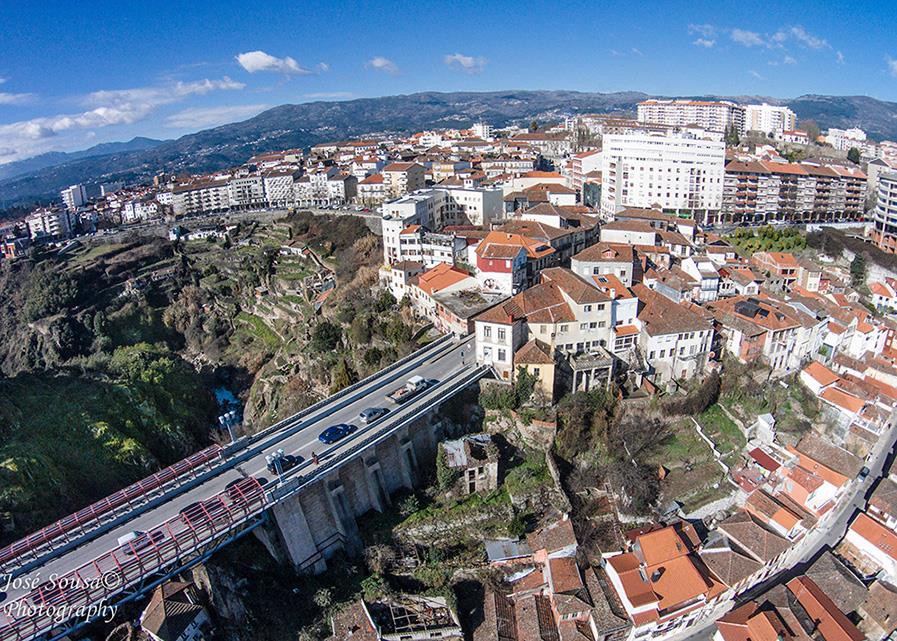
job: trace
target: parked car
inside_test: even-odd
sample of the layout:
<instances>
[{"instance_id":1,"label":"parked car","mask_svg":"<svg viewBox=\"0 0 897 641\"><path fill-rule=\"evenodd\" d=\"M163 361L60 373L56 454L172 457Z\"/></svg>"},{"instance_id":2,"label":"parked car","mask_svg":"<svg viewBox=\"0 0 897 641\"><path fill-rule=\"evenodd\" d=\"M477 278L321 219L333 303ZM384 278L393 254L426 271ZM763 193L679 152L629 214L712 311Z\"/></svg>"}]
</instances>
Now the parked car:
<instances>
[{"instance_id":1,"label":"parked car","mask_svg":"<svg viewBox=\"0 0 897 641\"><path fill-rule=\"evenodd\" d=\"M870 470L868 467L864 466L859 473L858 477L860 481L864 481L869 475L870 474Z\"/></svg>"},{"instance_id":2,"label":"parked car","mask_svg":"<svg viewBox=\"0 0 897 641\"><path fill-rule=\"evenodd\" d=\"M141 531L132 531L118 538L119 550L127 555L133 555L143 550L157 545L166 538L164 533L160 531L154 531L149 533Z\"/></svg>"},{"instance_id":3,"label":"parked car","mask_svg":"<svg viewBox=\"0 0 897 641\"><path fill-rule=\"evenodd\" d=\"M198 525L212 521L223 520L228 518L228 509L218 496L207 500L193 503L182 509L179 513L183 521L189 525Z\"/></svg>"},{"instance_id":4,"label":"parked car","mask_svg":"<svg viewBox=\"0 0 897 641\"><path fill-rule=\"evenodd\" d=\"M388 409L380 407L373 407L371 408L367 408L360 412L359 419L362 424L369 424L374 422L385 415L390 411Z\"/></svg>"},{"instance_id":5,"label":"parked car","mask_svg":"<svg viewBox=\"0 0 897 641\"><path fill-rule=\"evenodd\" d=\"M277 461L279 461L280 473L284 473L300 464L302 460L300 457L288 454L272 456L268 461L266 466L269 472L273 474L278 474L278 468Z\"/></svg>"},{"instance_id":6,"label":"parked car","mask_svg":"<svg viewBox=\"0 0 897 641\"><path fill-rule=\"evenodd\" d=\"M235 502L241 501L245 499L247 495L253 495L257 492L257 487L252 478L241 478L230 482L225 486L225 490L229 499ZM262 476L254 478L263 489L269 482L267 477Z\"/></svg>"},{"instance_id":7,"label":"parked car","mask_svg":"<svg viewBox=\"0 0 897 641\"><path fill-rule=\"evenodd\" d=\"M357 430L357 427L354 425L342 423L330 427L324 430L318 437L321 442L325 444L332 444Z\"/></svg>"}]
</instances>

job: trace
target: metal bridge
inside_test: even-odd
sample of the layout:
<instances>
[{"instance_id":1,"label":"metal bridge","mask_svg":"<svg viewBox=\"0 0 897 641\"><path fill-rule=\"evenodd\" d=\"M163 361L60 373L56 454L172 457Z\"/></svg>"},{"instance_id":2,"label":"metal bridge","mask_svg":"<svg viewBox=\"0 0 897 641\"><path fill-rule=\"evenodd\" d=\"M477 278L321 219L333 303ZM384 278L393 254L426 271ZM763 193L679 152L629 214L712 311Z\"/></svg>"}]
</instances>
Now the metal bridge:
<instances>
[{"instance_id":1,"label":"metal bridge","mask_svg":"<svg viewBox=\"0 0 897 641\"><path fill-rule=\"evenodd\" d=\"M225 448L211 447L196 454L0 550L0 571L14 579L0 607L0 641L25 641L39 637L55 639L80 628L99 616L100 605L113 605L132 600L181 571L203 561L220 548L263 524L269 508L293 495L427 413L487 373L489 368L475 366L472 337L461 341L446 336L364 380L251 437L245 437ZM372 406L390 407L383 396L413 375L421 375L431 382L426 391L332 445L323 445L317 436L331 424L355 420L360 410ZM264 457L274 448L296 455L303 462L275 479L269 480Z\"/></svg>"}]
</instances>

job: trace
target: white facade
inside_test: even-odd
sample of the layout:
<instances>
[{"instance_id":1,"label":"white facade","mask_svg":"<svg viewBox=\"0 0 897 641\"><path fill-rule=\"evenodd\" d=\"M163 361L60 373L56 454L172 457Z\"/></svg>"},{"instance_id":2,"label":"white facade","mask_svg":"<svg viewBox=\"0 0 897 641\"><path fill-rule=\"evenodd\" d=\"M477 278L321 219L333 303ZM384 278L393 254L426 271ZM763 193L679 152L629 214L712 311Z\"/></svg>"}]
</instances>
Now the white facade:
<instances>
[{"instance_id":1,"label":"white facade","mask_svg":"<svg viewBox=\"0 0 897 641\"><path fill-rule=\"evenodd\" d=\"M72 227L71 218L69 212L64 210L53 210L41 209L35 211L28 215L25 221L32 239L44 236L60 239L67 238L71 233Z\"/></svg>"},{"instance_id":2,"label":"white facade","mask_svg":"<svg viewBox=\"0 0 897 641\"><path fill-rule=\"evenodd\" d=\"M712 131L722 132L733 125L740 131L744 116L743 109L737 104L726 101L664 100L651 99L639 103L637 107L637 120L642 123L660 124L675 127L683 127L693 125Z\"/></svg>"},{"instance_id":3,"label":"white facade","mask_svg":"<svg viewBox=\"0 0 897 641\"><path fill-rule=\"evenodd\" d=\"M658 204L664 211L715 213L722 207L724 179L725 145L722 141L701 139L682 134L664 134L632 133L605 136L603 142L601 210L603 215L610 217L626 207L652 207Z\"/></svg>"},{"instance_id":4,"label":"white facade","mask_svg":"<svg viewBox=\"0 0 897 641\"><path fill-rule=\"evenodd\" d=\"M83 185L78 184L69 187L61 192L61 198L65 206L69 211L73 211L82 206L87 202L87 196L86 191Z\"/></svg>"},{"instance_id":5,"label":"white facade","mask_svg":"<svg viewBox=\"0 0 897 641\"><path fill-rule=\"evenodd\" d=\"M263 179L259 176L248 176L244 177L237 177L230 180L228 184L228 195L231 207L242 208L251 208L262 207L266 204Z\"/></svg>"},{"instance_id":6,"label":"white facade","mask_svg":"<svg viewBox=\"0 0 897 641\"><path fill-rule=\"evenodd\" d=\"M745 112L744 127L743 131L757 131L769 134L780 134L785 131L793 131L796 126L796 114L788 108L783 106L770 105L766 103L756 105L748 105L744 107Z\"/></svg>"},{"instance_id":7,"label":"white facade","mask_svg":"<svg viewBox=\"0 0 897 641\"><path fill-rule=\"evenodd\" d=\"M294 172L269 172L263 177L265 198L269 207L281 207L288 206L295 202L295 197L293 189L294 177Z\"/></svg>"},{"instance_id":8,"label":"white facade","mask_svg":"<svg viewBox=\"0 0 897 641\"><path fill-rule=\"evenodd\" d=\"M861 148L865 146L867 135L862 129L856 128L843 129L829 128L826 133L825 138L826 142L837 150L846 151L853 147Z\"/></svg>"},{"instance_id":9,"label":"white facade","mask_svg":"<svg viewBox=\"0 0 897 641\"><path fill-rule=\"evenodd\" d=\"M173 192L172 205L175 215L227 210L230 206L229 190L227 181L214 182L195 184L175 188Z\"/></svg>"}]
</instances>

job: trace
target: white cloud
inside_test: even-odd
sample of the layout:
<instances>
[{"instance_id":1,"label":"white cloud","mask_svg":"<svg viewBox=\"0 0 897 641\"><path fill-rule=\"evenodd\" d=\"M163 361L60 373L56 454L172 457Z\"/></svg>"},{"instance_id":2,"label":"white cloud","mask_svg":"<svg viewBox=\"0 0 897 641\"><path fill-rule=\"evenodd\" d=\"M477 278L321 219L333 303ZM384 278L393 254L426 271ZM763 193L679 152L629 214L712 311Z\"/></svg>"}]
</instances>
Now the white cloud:
<instances>
[{"instance_id":1,"label":"white cloud","mask_svg":"<svg viewBox=\"0 0 897 641\"><path fill-rule=\"evenodd\" d=\"M839 64L844 64L845 60L845 58L842 52L837 50L836 55L836 62Z\"/></svg>"},{"instance_id":2,"label":"white cloud","mask_svg":"<svg viewBox=\"0 0 897 641\"><path fill-rule=\"evenodd\" d=\"M782 28L773 35L773 40L779 43L783 43L787 40L792 39L808 48L817 50L830 47L826 40L809 33L804 27L798 25L787 28Z\"/></svg>"},{"instance_id":3,"label":"white cloud","mask_svg":"<svg viewBox=\"0 0 897 641\"><path fill-rule=\"evenodd\" d=\"M321 100L332 99L345 99L354 97L354 94L350 92L336 91L331 92L316 92L304 94L305 98Z\"/></svg>"},{"instance_id":4,"label":"white cloud","mask_svg":"<svg viewBox=\"0 0 897 641\"><path fill-rule=\"evenodd\" d=\"M486 58L482 57L470 56L458 53L446 54L443 58L444 63L451 68L459 69L468 73L478 73L483 70L487 62Z\"/></svg>"},{"instance_id":5,"label":"white cloud","mask_svg":"<svg viewBox=\"0 0 897 641\"><path fill-rule=\"evenodd\" d=\"M612 56L619 57L623 56L624 54L614 49L610 49L609 52L610 52Z\"/></svg>"},{"instance_id":6,"label":"white cloud","mask_svg":"<svg viewBox=\"0 0 897 641\"><path fill-rule=\"evenodd\" d=\"M694 45L706 48L712 48L717 42L713 39L702 38L698 38L692 42Z\"/></svg>"},{"instance_id":7,"label":"white cloud","mask_svg":"<svg viewBox=\"0 0 897 641\"><path fill-rule=\"evenodd\" d=\"M786 54L783 59L783 64L789 65L793 65L797 63L796 59L791 56L787 54Z\"/></svg>"},{"instance_id":8,"label":"white cloud","mask_svg":"<svg viewBox=\"0 0 897 641\"><path fill-rule=\"evenodd\" d=\"M735 28L730 31L730 38L735 42L742 45L750 47L757 46L764 46L767 44L763 38L756 32L745 30L739 28Z\"/></svg>"},{"instance_id":9,"label":"white cloud","mask_svg":"<svg viewBox=\"0 0 897 641\"><path fill-rule=\"evenodd\" d=\"M376 56L365 63L366 67L391 74L399 74L399 67L391 60L382 56Z\"/></svg>"},{"instance_id":10,"label":"white cloud","mask_svg":"<svg viewBox=\"0 0 897 641\"><path fill-rule=\"evenodd\" d=\"M270 107L266 104L252 104L229 106L188 108L166 118L165 126L169 128L184 129L189 129L193 130L243 120L254 116Z\"/></svg>"},{"instance_id":11,"label":"white cloud","mask_svg":"<svg viewBox=\"0 0 897 641\"><path fill-rule=\"evenodd\" d=\"M715 36L717 32L716 26L709 24L688 24L688 33L691 35L699 34L705 38L711 38Z\"/></svg>"},{"instance_id":12,"label":"white cloud","mask_svg":"<svg viewBox=\"0 0 897 641\"><path fill-rule=\"evenodd\" d=\"M36 97L35 94L29 93L14 93L0 92L0 105L16 105L25 104L32 101Z\"/></svg>"},{"instance_id":13,"label":"white cloud","mask_svg":"<svg viewBox=\"0 0 897 641\"><path fill-rule=\"evenodd\" d=\"M239 65L245 69L248 73L265 72L278 72L287 75L311 75L313 71L300 65L294 58L287 56L288 57L278 58L260 50L257 50L238 54L235 58Z\"/></svg>"},{"instance_id":14,"label":"white cloud","mask_svg":"<svg viewBox=\"0 0 897 641\"><path fill-rule=\"evenodd\" d=\"M330 65L324 62L320 62L317 66L318 71L323 73L329 71L330 69Z\"/></svg>"},{"instance_id":15,"label":"white cloud","mask_svg":"<svg viewBox=\"0 0 897 641\"><path fill-rule=\"evenodd\" d=\"M132 124L147 117L162 106L179 102L193 95L204 95L213 91L242 89L245 85L225 77L219 80L206 79L192 82L180 82L163 86L99 91L88 94L81 101L87 110L78 113L47 116L0 125L0 139L16 148L19 157L26 157L49 149L57 137L68 136L68 140L60 140L57 144L63 147L71 147L76 141L71 138L84 135L84 131L111 126Z\"/></svg>"},{"instance_id":16,"label":"white cloud","mask_svg":"<svg viewBox=\"0 0 897 641\"><path fill-rule=\"evenodd\" d=\"M760 80L764 80L765 79L761 74L754 70L749 70L748 73L750 75L756 79Z\"/></svg>"},{"instance_id":17,"label":"white cloud","mask_svg":"<svg viewBox=\"0 0 897 641\"><path fill-rule=\"evenodd\" d=\"M637 48L633 47L631 50L633 54L635 54L639 56L644 56L644 53L640 50Z\"/></svg>"},{"instance_id":18,"label":"white cloud","mask_svg":"<svg viewBox=\"0 0 897 641\"><path fill-rule=\"evenodd\" d=\"M893 76L897 77L897 61L889 56L885 56L885 58L889 73Z\"/></svg>"}]
</instances>

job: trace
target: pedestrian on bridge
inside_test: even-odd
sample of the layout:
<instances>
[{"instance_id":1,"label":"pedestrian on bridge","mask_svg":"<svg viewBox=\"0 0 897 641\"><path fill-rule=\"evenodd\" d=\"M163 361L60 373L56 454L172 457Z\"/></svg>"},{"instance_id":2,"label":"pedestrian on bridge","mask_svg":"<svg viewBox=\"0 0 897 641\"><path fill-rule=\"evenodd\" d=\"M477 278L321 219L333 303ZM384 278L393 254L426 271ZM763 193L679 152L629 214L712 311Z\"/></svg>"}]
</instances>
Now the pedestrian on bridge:
<instances>
[{"instance_id":1,"label":"pedestrian on bridge","mask_svg":"<svg viewBox=\"0 0 897 641\"><path fill-rule=\"evenodd\" d=\"M318 455L314 452L312 452L312 461L315 465L319 465L319 460Z\"/></svg>"}]
</instances>

